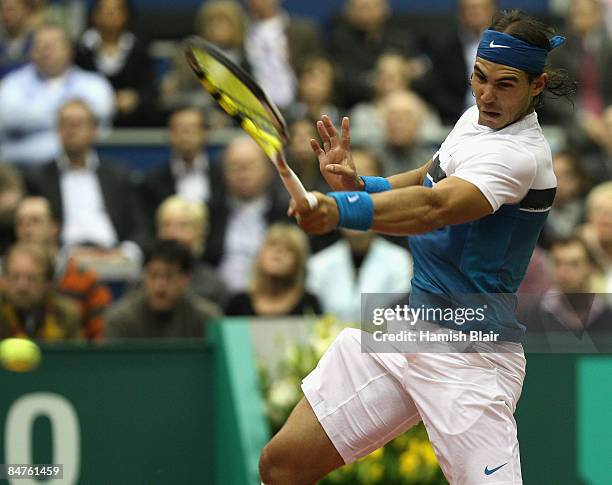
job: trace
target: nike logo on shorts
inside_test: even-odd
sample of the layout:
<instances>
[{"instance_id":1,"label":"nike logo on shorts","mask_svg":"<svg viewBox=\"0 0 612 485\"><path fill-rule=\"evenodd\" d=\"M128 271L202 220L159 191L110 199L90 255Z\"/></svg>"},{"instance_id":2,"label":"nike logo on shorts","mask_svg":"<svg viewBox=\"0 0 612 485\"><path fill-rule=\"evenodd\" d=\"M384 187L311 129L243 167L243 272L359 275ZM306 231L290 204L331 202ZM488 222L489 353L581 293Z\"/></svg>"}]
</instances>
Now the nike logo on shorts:
<instances>
[{"instance_id":1,"label":"nike logo on shorts","mask_svg":"<svg viewBox=\"0 0 612 485\"><path fill-rule=\"evenodd\" d=\"M491 475L509 463L505 463L493 469L489 469L487 465L484 470L484 474L488 476Z\"/></svg>"}]
</instances>

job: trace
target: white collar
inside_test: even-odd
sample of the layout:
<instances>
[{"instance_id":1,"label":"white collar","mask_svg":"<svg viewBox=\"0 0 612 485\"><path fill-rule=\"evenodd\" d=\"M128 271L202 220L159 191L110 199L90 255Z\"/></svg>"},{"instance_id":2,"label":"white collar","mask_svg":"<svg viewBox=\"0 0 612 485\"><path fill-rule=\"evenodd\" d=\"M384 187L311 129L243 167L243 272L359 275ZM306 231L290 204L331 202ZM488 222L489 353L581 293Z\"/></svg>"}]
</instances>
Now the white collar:
<instances>
[{"instance_id":1,"label":"white collar","mask_svg":"<svg viewBox=\"0 0 612 485\"><path fill-rule=\"evenodd\" d=\"M86 157L85 165L82 169L92 172L96 172L98 168L100 163L99 158L97 154L94 150L89 150ZM57 158L57 164L60 172L64 173L75 169L71 165L69 160L65 152L61 152L63 153ZM77 169L81 171L81 168Z\"/></svg>"},{"instance_id":2,"label":"white collar","mask_svg":"<svg viewBox=\"0 0 612 485\"><path fill-rule=\"evenodd\" d=\"M209 168L209 162L208 158L204 152L200 152L194 159L191 165L188 165L183 159L176 155L173 156L170 162L170 167L173 174L176 178L181 178L185 176L190 172L207 172Z\"/></svg>"}]
</instances>

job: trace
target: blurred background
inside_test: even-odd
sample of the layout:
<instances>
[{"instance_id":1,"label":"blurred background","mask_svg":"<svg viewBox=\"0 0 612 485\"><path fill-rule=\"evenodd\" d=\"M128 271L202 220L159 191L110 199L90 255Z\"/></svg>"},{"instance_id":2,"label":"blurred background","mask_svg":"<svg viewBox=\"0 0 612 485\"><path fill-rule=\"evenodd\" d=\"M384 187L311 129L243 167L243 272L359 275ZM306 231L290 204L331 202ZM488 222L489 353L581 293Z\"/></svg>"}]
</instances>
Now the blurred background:
<instances>
[{"instance_id":1,"label":"blurred background","mask_svg":"<svg viewBox=\"0 0 612 485\"><path fill-rule=\"evenodd\" d=\"M292 137L286 151L288 159L308 190L328 191L308 142L317 136L314 122L326 113L336 122L350 115L355 162L360 174L385 176L419 167L430 159L463 111L475 102L468 85L478 40L497 9L521 8L554 27L568 42L549 56L550 66L567 70L579 84L573 101L547 99L537 114L552 148L558 184L557 196L520 291L522 316L569 333L580 345L546 342L528 355L529 370L517 412L525 485L612 485L612 424L607 409L612 396L610 348L584 336L612 326L612 0L242 0L96 0L0 0L0 338L25 337L40 342L44 355L39 369L23 374L0 370L0 463L64 463L64 483L101 484L257 484L257 454L300 397L299 385L341 328L361 323L361 293L388 293L390 302L410 292L412 261L407 239L346 230L315 237L306 235L286 215L288 197L262 151L214 105L184 61L181 40L194 33L214 43L255 78L284 113ZM331 476L325 483L378 484L444 484L424 428L418 427L369 457Z\"/></svg>"}]
</instances>

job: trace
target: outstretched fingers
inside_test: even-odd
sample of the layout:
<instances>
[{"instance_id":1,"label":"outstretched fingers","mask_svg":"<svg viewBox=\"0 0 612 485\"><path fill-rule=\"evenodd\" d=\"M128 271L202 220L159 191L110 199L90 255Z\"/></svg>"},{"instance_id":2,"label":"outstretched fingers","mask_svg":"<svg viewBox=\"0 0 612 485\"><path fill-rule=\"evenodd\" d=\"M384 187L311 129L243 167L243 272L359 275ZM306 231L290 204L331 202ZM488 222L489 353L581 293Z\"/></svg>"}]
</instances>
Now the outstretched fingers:
<instances>
[{"instance_id":1,"label":"outstretched fingers","mask_svg":"<svg viewBox=\"0 0 612 485\"><path fill-rule=\"evenodd\" d=\"M323 115L322 120L324 127L329 137L330 141L330 148L337 148L339 139L338 133L331 119L327 115Z\"/></svg>"},{"instance_id":2,"label":"outstretched fingers","mask_svg":"<svg viewBox=\"0 0 612 485\"><path fill-rule=\"evenodd\" d=\"M330 136L326 129L324 124L323 121L317 121L316 125L321 141L322 141L324 150L327 151L330 149L331 145L330 140Z\"/></svg>"},{"instance_id":3,"label":"outstretched fingers","mask_svg":"<svg viewBox=\"0 0 612 485\"><path fill-rule=\"evenodd\" d=\"M317 157L318 158L323 155L325 154L325 153L319 144L316 139L310 139L310 145L312 149Z\"/></svg>"},{"instance_id":4,"label":"outstretched fingers","mask_svg":"<svg viewBox=\"0 0 612 485\"><path fill-rule=\"evenodd\" d=\"M340 147L345 150L349 150L350 146L350 126L348 117L343 117L342 121L341 130L341 136Z\"/></svg>"}]
</instances>

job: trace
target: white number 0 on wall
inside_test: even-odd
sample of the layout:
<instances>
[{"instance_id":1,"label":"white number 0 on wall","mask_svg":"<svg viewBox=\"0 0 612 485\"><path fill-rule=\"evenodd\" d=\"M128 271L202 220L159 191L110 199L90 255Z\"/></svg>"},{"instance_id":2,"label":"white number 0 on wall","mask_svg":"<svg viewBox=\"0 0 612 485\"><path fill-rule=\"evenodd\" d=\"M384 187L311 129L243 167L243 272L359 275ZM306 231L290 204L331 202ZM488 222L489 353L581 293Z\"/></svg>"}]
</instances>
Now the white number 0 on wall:
<instances>
[{"instance_id":1,"label":"white number 0 on wall","mask_svg":"<svg viewBox=\"0 0 612 485\"><path fill-rule=\"evenodd\" d=\"M80 467L80 430L77 414L72 404L65 398L57 394L41 392L28 394L21 397L13 403L7 413L4 439L5 459L4 463L21 464L32 464L32 427L35 420L39 417L43 416L48 418L51 424L52 432L52 464L63 464L63 479L53 483L72 485L77 483ZM20 479L8 481L12 485L39 485L44 482L33 480Z\"/></svg>"}]
</instances>

